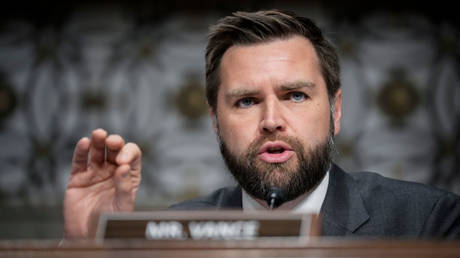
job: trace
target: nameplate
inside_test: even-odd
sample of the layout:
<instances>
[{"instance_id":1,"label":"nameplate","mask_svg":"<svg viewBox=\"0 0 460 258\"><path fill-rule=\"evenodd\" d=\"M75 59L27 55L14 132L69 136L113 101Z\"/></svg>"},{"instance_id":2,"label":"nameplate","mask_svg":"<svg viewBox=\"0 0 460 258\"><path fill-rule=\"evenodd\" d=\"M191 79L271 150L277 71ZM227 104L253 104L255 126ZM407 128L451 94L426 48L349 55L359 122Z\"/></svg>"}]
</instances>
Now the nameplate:
<instances>
[{"instance_id":1,"label":"nameplate","mask_svg":"<svg viewBox=\"0 0 460 258\"><path fill-rule=\"evenodd\" d=\"M101 215L96 236L97 240L110 239L133 239L156 240L235 240L280 239L296 239L304 241L310 237L319 235L318 215L312 214L297 214L282 212L256 212L222 211L160 211L154 212L109 213Z\"/></svg>"}]
</instances>

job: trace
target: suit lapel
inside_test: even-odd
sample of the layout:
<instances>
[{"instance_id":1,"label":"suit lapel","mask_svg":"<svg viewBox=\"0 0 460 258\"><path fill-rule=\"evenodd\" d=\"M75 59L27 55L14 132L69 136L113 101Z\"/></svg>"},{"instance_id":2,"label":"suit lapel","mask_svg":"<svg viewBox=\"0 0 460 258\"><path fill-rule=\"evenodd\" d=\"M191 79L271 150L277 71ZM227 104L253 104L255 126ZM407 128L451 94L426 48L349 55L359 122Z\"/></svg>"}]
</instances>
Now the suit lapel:
<instances>
[{"instance_id":1,"label":"suit lapel","mask_svg":"<svg viewBox=\"0 0 460 258\"><path fill-rule=\"evenodd\" d=\"M354 179L340 168L334 164L333 165L330 172L329 184L325 199L321 209L322 219L322 231L324 236L351 235L363 224L369 219L369 216L364 205L362 198L359 191L359 186Z\"/></svg>"}]
</instances>

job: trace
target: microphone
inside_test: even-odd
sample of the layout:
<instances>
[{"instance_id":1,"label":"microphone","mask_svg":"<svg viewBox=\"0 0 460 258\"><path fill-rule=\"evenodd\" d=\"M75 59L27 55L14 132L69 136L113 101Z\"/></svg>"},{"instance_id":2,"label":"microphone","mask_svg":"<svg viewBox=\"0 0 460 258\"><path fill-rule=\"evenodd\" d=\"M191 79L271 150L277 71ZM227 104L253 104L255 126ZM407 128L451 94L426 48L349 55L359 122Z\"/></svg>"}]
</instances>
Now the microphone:
<instances>
[{"instance_id":1,"label":"microphone","mask_svg":"<svg viewBox=\"0 0 460 258\"><path fill-rule=\"evenodd\" d=\"M268 206L270 210L274 210L273 209L278 207L283 203L285 202L285 196L284 192L280 188L274 187L273 186L270 190L266 200Z\"/></svg>"}]
</instances>

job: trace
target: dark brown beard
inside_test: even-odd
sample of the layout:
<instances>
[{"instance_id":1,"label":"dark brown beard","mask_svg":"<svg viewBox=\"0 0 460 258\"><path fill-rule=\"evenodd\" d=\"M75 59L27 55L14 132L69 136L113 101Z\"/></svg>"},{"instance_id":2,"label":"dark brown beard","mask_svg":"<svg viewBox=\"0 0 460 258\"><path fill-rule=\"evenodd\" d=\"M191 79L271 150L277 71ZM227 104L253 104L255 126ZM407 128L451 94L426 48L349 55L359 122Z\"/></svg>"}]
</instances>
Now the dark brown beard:
<instances>
[{"instance_id":1,"label":"dark brown beard","mask_svg":"<svg viewBox=\"0 0 460 258\"><path fill-rule=\"evenodd\" d=\"M225 162L228 168L236 180L247 193L254 197L262 200L266 200L269 194L271 188L276 187L282 190L285 195L285 201L290 201L311 190L320 182L328 170L331 163L332 153L334 148L332 131L326 139L313 149L307 153L299 140L293 137L285 137L274 134L262 137L253 141L249 146L247 152L240 156L233 155L229 150L219 134L218 135L220 149ZM290 145L296 154L284 163L267 163L258 159L258 150L265 142L279 140L286 142Z\"/></svg>"}]
</instances>

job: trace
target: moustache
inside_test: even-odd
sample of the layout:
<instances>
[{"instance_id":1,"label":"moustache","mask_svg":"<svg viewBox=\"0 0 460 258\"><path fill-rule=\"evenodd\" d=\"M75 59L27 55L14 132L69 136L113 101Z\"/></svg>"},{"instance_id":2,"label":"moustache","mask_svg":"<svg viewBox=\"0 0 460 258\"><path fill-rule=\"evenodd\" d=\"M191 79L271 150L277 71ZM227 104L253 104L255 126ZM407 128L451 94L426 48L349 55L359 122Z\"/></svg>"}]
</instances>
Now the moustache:
<instances>
[{"instance_id":1,"label":"moustache","mask_svg":"<svg viewBox=\"0 0 460 258\"><path fill-rule=\"evenodd\" d=\"M248 153L249 157L253 158L257 156L258 154L259 149L267 142L280 141L284 142L290 146L294 152L299 153L304 152L304 149L302 143L296 137L279 135L280 134L270 134L272 135L261 136L253 141L254 142L251 142L248 148Z\"/></svg>"}]
</instances>

